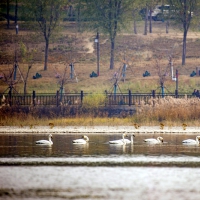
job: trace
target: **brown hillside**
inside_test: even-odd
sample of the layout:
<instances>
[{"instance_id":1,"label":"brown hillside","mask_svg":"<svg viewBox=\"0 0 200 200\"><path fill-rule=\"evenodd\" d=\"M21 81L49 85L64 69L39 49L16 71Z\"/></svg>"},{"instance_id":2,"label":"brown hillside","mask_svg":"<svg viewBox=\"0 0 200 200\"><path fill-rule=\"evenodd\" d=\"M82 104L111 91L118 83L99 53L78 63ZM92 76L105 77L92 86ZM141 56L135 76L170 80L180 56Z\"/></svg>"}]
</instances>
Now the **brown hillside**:
<instances>
[{"instance_id":1,"label":"brown hillside","mask_svg":"<svg viewBox=\"0 0 200 200\"><path fill-rule=\"evenodd\" d=\"M158 72L160 71L162 75L166 74L165 86L167 91L174 92L175 88L175 82L171 80L170 72L170 68L166 71L168 64L169 55L172 54L173 58L174 72L178 68L179 76L179 92L192 92L194 88L199 88L200 84L199 77L189 77L193 70L196 71L196 67L200 66L199 52L200 44L200 33L193 32L189 32L187 43L187 57L185 66L181 66L182 46L182 32L178 29L171 27L168 34L165 33L165 23L161 22L153 22L153 33L146 36L143 35L143 23L138 23L138 34L134 35L130 30L117 36L116 41L115 66L114 70L109 70L110 44L107 36L100 35L100 77L90 78L90 74L97 71L96 56L96 47L94 42L95 34L89 33L79 33L75 23L67 23L63 24L63 30L52 38L49 54L49 61L48 70L43 71L44 47L44 42L42 36L25 29L23 24L19 24L20 30L18 35L15 34L15 26L13 25L10 30L6 29L5 21L0 25L0 75L8 75L12 72L15 54L16 53L18 63L23 77L25 78L29 65L22 56L21 45L23 44L27 47L29 56L34 48L36 50L33 55L32 67L29 74L27 85L28 93L34 90L38 93L55 93L60 87L61 79L55 77L58 72L62 76L66 67L65 92L79 92L82 90L85 92L96 92L100 93L106 91L112 91L114 82L113 75L116 72L121 73L122 68L124 61L128 66L124 83L122 80L118 82L118 92L126 92L130 89L133 92L150 92L155 89L160 93ZM23 83L18 70L16 82L14 80L14 87L19 92L23 92ZM0 92L5 92L11 81L9 78L6 83L1 77L0 84ZM70 79L70 70L69 63L74 62L75 70L74 79ZM43 77L33 80L33 76L38 72ZM147 69L152 75L148 77L142 76Z\"/></svg>"}]
</instances>

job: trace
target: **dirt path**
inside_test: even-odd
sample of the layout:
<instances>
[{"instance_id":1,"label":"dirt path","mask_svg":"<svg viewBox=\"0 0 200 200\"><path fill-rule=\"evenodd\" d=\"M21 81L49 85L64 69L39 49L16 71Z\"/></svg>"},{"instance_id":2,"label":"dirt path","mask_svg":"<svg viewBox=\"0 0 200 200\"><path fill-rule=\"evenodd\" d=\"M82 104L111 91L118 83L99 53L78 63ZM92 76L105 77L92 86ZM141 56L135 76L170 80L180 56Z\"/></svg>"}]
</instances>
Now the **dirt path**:
<instances>
[{"instance_id":1,"label":"dirt path","mask_svg":"<svg viewBox=\"0 0 200 200\"><path fill-rule=\"evenodd\" d=\"M93 53L94 51L94 42L92 42L88 39L90 38L86 38L84 41L85 44L86 42L85 47L87 49L87 53Z\"/></svg>"}]
</instances>

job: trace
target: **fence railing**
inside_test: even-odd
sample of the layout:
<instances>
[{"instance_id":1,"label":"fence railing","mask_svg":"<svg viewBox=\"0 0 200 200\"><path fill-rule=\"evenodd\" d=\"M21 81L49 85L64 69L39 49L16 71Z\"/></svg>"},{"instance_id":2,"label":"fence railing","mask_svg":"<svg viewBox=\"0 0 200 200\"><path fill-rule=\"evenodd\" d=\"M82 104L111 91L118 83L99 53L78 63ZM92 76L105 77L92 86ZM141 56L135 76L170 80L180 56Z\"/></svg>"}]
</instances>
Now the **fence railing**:
<instances>
[{"instance_id":1,"label":"fence railing","mask_svg":"<svg viewBox=\"0 0 200 200\"><path fill-rule=\"evenodd\" d=\"M143 101L146 103L148 103L149 100L153 98L159 98L170 97L168 96L175 98L185 98L187 95L187 98L190 98L195 97L190 94L174 94L170 93L166 94L161 94L143 93L135 93L131 94L129 93L127 94L116 94L116 96L112 94L107 94L108 101L107 101L109 105L130 105L128 106L139 104Z\"/></svg>"},{"instance_id":2,"label":"fence railing","mask_svg":"<svg viewBox=\"0 0 200 200\"><path fill-rule=\"evenodd\" d=\"M83 90L79 93L64 93L62 94L58 92L53 94L36 94L34 90L33 93L24 95L25 94L0 94L0 105L6 104L11 106L16 105L20 105L24 106L31 105L35 106L38 105L48 106L51 105L58 106L62 104L63 105L81 105L85 96L90 95L87 93L83 93ZM188 98L194 97L190 94L172 94L174 93L159 94L154 93L156 92L148 93L131 93L131 91L127 92L129 93L115 93L117 94L109 93L105 93L105 105L130 105L128 106L139 104L142 100L146 103L152 98L161 98L169 96L176 98L183 98L187 95L187 99Z\"/></svg>"}]
</instances>

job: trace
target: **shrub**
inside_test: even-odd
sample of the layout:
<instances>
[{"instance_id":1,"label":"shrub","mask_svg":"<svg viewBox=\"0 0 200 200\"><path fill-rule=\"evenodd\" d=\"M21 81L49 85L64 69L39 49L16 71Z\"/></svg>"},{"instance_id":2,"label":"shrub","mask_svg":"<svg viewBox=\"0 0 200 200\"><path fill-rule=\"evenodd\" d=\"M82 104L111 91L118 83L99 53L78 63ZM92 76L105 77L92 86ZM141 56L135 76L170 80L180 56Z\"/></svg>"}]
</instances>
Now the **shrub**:
<instances>
[{"instance_id":1,"label":"shrub","mask_svg":"<svg viewBox=\"0 0 200 200\"><path fill-rule=\"evenodd\" d=\"M105 105L106 96L103 94L92 94L85 96L83 100L82 108L85 109L91 110L92 109L96 109L100 107Z\"/></svg>"}]
</instances>

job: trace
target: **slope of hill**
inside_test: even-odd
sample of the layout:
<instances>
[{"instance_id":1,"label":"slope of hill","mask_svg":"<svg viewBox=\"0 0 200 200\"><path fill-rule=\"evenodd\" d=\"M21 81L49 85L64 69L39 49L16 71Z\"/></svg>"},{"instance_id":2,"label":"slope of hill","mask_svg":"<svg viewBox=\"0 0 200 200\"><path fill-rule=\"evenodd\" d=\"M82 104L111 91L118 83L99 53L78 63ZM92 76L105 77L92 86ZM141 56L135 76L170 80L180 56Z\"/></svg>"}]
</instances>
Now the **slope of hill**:
<instances>
[{"instance_id":1,"label":"slope of hill","mask_svg":"<svg viewBox=\"0 0 200 200\"><path fill-rule=\"evenodd\" d=\"M7 91L7 88L12 84L18 92L23 92L23 78L25 79L28 70L28 66L32 66L29 73L27 84L27 91L31 93L34 89L37 93L54 93L60 89L62 81L64 80L64 88L65 92L75 93L81 91L95 93L93 92L102 93L106 90L112 92L115 81L114 74L121 74L124 63L127 64L125 79L120 76L117 78L118 92L126 92L130 90L133 92L151 92L153 89L160 93L160 84L161 78L164 78L164 85L167 91L174 92L175 88L175 83L172 79L171 74L171 68L169 65L169 56L172 55L174 73L177 68L179 75L179 92L192 92L194 88L198 89L200 82L198 76L190 77L190 75L200 64L199 52L200 40L200 33L193 32L189 32L187 43L187 57L185 66L181 66L182 48L182 32L172 26L168 34L165 33L165 23L161 22L153 22L153 33L143 36L143 22L138 23L138 34L134 35L131 31L124 32L116 37L115 67L113 70L109 70L110 51L110 43L107 36L100 35L100 76L91 78L90 75L93 71L97 73L96 45L94 41L96 34L86 32L82 33L78 32L75 23L63 23L63 31L55 35L52 39L49 51L49 61L48 70L43 71L44 49L44 42L42 36L28 30L24 24L19 24L19 34L15 35L15 27L13 24L10 30L6 30L6 22L1 22L0 29L0 74L2 78L0 80L0 93ZM9 77L13 68L16 54L20 71L17 71L16 80L12 81ZM70 63L74 63L74 72L72 77ZM30 63L27 63L27 57L31 55L34 56ZM152 76L142 77L145 71L149 72ZM26 48L27 55L23 57L23 44ZM42 78L33 79L37 72Z\"/></svg>"}]
</instances>

